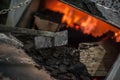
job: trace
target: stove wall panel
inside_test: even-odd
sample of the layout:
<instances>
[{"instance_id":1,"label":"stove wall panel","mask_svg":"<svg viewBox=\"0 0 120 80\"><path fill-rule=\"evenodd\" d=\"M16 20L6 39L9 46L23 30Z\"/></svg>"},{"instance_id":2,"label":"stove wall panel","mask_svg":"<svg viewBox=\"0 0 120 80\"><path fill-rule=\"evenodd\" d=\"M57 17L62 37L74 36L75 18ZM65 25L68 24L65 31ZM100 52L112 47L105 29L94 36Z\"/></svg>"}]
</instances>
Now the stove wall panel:
<instances>
[{"instance_id":1,"label":"stove wall panel","mask_svg":"<svg viewBox=\"0 0 120 80\"><path fill-rule=\"evenodd\" d=\"M120 18L120 1L118 0L60 0L66 3L79 9L88 13L101 19L117 27L118 28L120 28L120 22L119 24Z\"/></svg>"}]
</instances>

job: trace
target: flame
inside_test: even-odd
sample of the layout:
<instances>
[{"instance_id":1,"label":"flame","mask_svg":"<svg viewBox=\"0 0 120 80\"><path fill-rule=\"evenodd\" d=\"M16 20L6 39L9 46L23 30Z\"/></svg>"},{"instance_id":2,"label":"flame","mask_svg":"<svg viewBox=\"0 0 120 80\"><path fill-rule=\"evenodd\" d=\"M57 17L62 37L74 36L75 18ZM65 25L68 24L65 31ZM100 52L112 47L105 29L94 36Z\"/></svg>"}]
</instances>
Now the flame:
<instances>
[{"instance_id":1,"label":"flame","mask_svg":"<svg viewBox=\"0 0 120 80\"><path fill-rule=\"evenodd\" d=\"M116 42L120 42L120 31L116 32L115 31L114 37L116 40Z\"/></svg>"},{"instance_id":2,"label":"flame","mask_svg":"<svg viewBox=\"0 0 120 80\"><path fill-rule=\"evenodd\" d=\"M86 15L87 19L83 21L82 22L80 25L82 30L85 34L89 34L94 31L97 25L97 23L98 21L94 18L88 15L87 17Z\"/></svg>"},{"instance_id":3,"label":"flame","mask_svg":"<svg viewBox=\"0 0 120 80\"><path fill-rule=\"evenodd\" d=\"M115 32L114 38L116 38L116 42L120 42L120 33L119 29L116 28L100 20L85 13L66 4L63 3L58 0L47 0L45 5L46 7L47 8L56 12L59 12L64 14L63 18L62 19L63 24L65 22L67 22L68 26L73 28L73 27L77 30L81 30L84 32L82 33L89 34L95 37L99 37L103 35L105 33L109 31L111 31ZM78 25L74 27L74 24L76 24Z\"/></svg>"}]
</instances>

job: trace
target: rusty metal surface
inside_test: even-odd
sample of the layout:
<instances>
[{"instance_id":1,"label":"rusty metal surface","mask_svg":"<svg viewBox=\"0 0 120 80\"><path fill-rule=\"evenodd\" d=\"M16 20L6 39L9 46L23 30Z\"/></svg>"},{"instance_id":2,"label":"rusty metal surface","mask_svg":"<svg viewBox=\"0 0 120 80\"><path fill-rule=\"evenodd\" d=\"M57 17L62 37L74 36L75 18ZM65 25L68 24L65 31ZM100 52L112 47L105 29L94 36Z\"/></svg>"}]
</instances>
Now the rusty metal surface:
<instances>
[{"instance_id":1,"label":"rusty metal surface","mask_svg":"<svg viewBox=\"0 0 120 80\"><path fill-rule=\"evenodd\" d=\"M118 0L60 0L63 2L67 4L83 11L102 20L115 26L118 28L120 28L120 21L119 23L120 19L120 1Z\"/></svg>"}]
</instances>

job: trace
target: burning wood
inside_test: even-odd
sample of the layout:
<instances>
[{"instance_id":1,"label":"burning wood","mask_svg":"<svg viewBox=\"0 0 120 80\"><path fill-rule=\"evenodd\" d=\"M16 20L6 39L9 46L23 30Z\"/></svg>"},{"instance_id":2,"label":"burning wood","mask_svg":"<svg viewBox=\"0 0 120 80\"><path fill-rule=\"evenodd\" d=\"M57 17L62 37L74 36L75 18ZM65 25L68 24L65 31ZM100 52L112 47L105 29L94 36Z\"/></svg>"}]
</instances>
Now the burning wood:
<instances>
[{"instance_id":1,"label":"burning wood","mask_svg":"<svg viewBox=\"0 0 120 80\"><path fill-rule=\"evenodd\" d=\"M87 8L92 12L90 13L92 14L96 13L97 16L98 14L101 18L100 13L97 13L97 12L97 8L95 7L95 9L96 12L90 10L94 10L91 8L94 8L94 7L91 6L87 3L90 3L92 5L95 6L95 5L93 5L93 2L96 2L94 0L92 3L92 1L77 1L79 2L75 1L71 0L72 1L62 0L60 1L63 1L63 2L61 2L57 0L50 0L52 1L46 0L45 7L46 8L52 10L56 12L59 12L64 14L62 19L62 23L66 22L69 26L69 27L74 28L77 30L81 30L84 34L88 34L93 36L95 37L99 37L108 32L109 31L111 31L115 33L115 34L119 32L119 29L118 29L111 25L104 22L99 19L89 15L88 14L81 11L73 7L72 7L73 5L71 4L73 4L78 7L83 8L81 9L86 10L88 9ZM65 1L66 2L71 5L72 5L72 6L66 5L68 4L63 3ZM118 36L116 39L117 42L119 42ZM84 7L82 7L79 5L76 4L80 4L84 6ZM74 24L77 24L77 26L74 26ZM86 5L88 7L86 8ZM116 22L115 19L114 22ZM85 5L83 5L84 3ZM96 7L97 6L98 6L97 4ZM117 15L118 17L118 14Z\"/></svg>"}]
</instances>

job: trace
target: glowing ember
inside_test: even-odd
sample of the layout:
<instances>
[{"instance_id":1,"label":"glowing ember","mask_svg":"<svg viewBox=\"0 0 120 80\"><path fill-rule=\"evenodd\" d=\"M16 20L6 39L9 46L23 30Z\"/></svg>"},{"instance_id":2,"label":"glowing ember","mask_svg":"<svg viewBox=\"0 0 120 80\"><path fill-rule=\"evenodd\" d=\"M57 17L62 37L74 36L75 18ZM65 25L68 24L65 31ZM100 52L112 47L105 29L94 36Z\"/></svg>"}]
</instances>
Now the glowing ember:
<instances>
[{"instance_id":1,"label":"glowing ember","mask_svg":"<svg viewBox=\"0 0 120 80\"><path fill-rule=\"evenodd\" d=\"M75 28L77 30L79 30L80 26L76 25Z\"/></svg>"},{"instance_id":2,"label":"glowing ember","mask_svg":"<svg viewBox=\"0 0 120 80\"><path fill-rule=\"evenodd\" d=\"M66 23L70 26L69 27L77 29L75 30L79 30L79 29L83 31L83 33L88 34L89 34L95 37L99 37L103 35L105 33L109 31L115 32L115 36L114 37L116 38L116 42L120 42L120 33L119 29L117 29L114 27L102 21L87 14L83 12L80 12L82 11L76 9L61 2L57 0L47 0L46 7L47 8L54 11L59 12L64 14L63 18L62 19L63 24L64 22L68 22ZM72 26L75 24L77 24L77 26Z\"/></svg>"},{"instance_id":3,"label":"glowing ember","mask_svg":"<svg viewBox=\"0 0 120 80\"><path fill-rule=\"evenodd\" d=\"M114 36L116 40L116 42L120 42L120 31L117 32L116 31Z\"/></svg>"}]
</instances>

